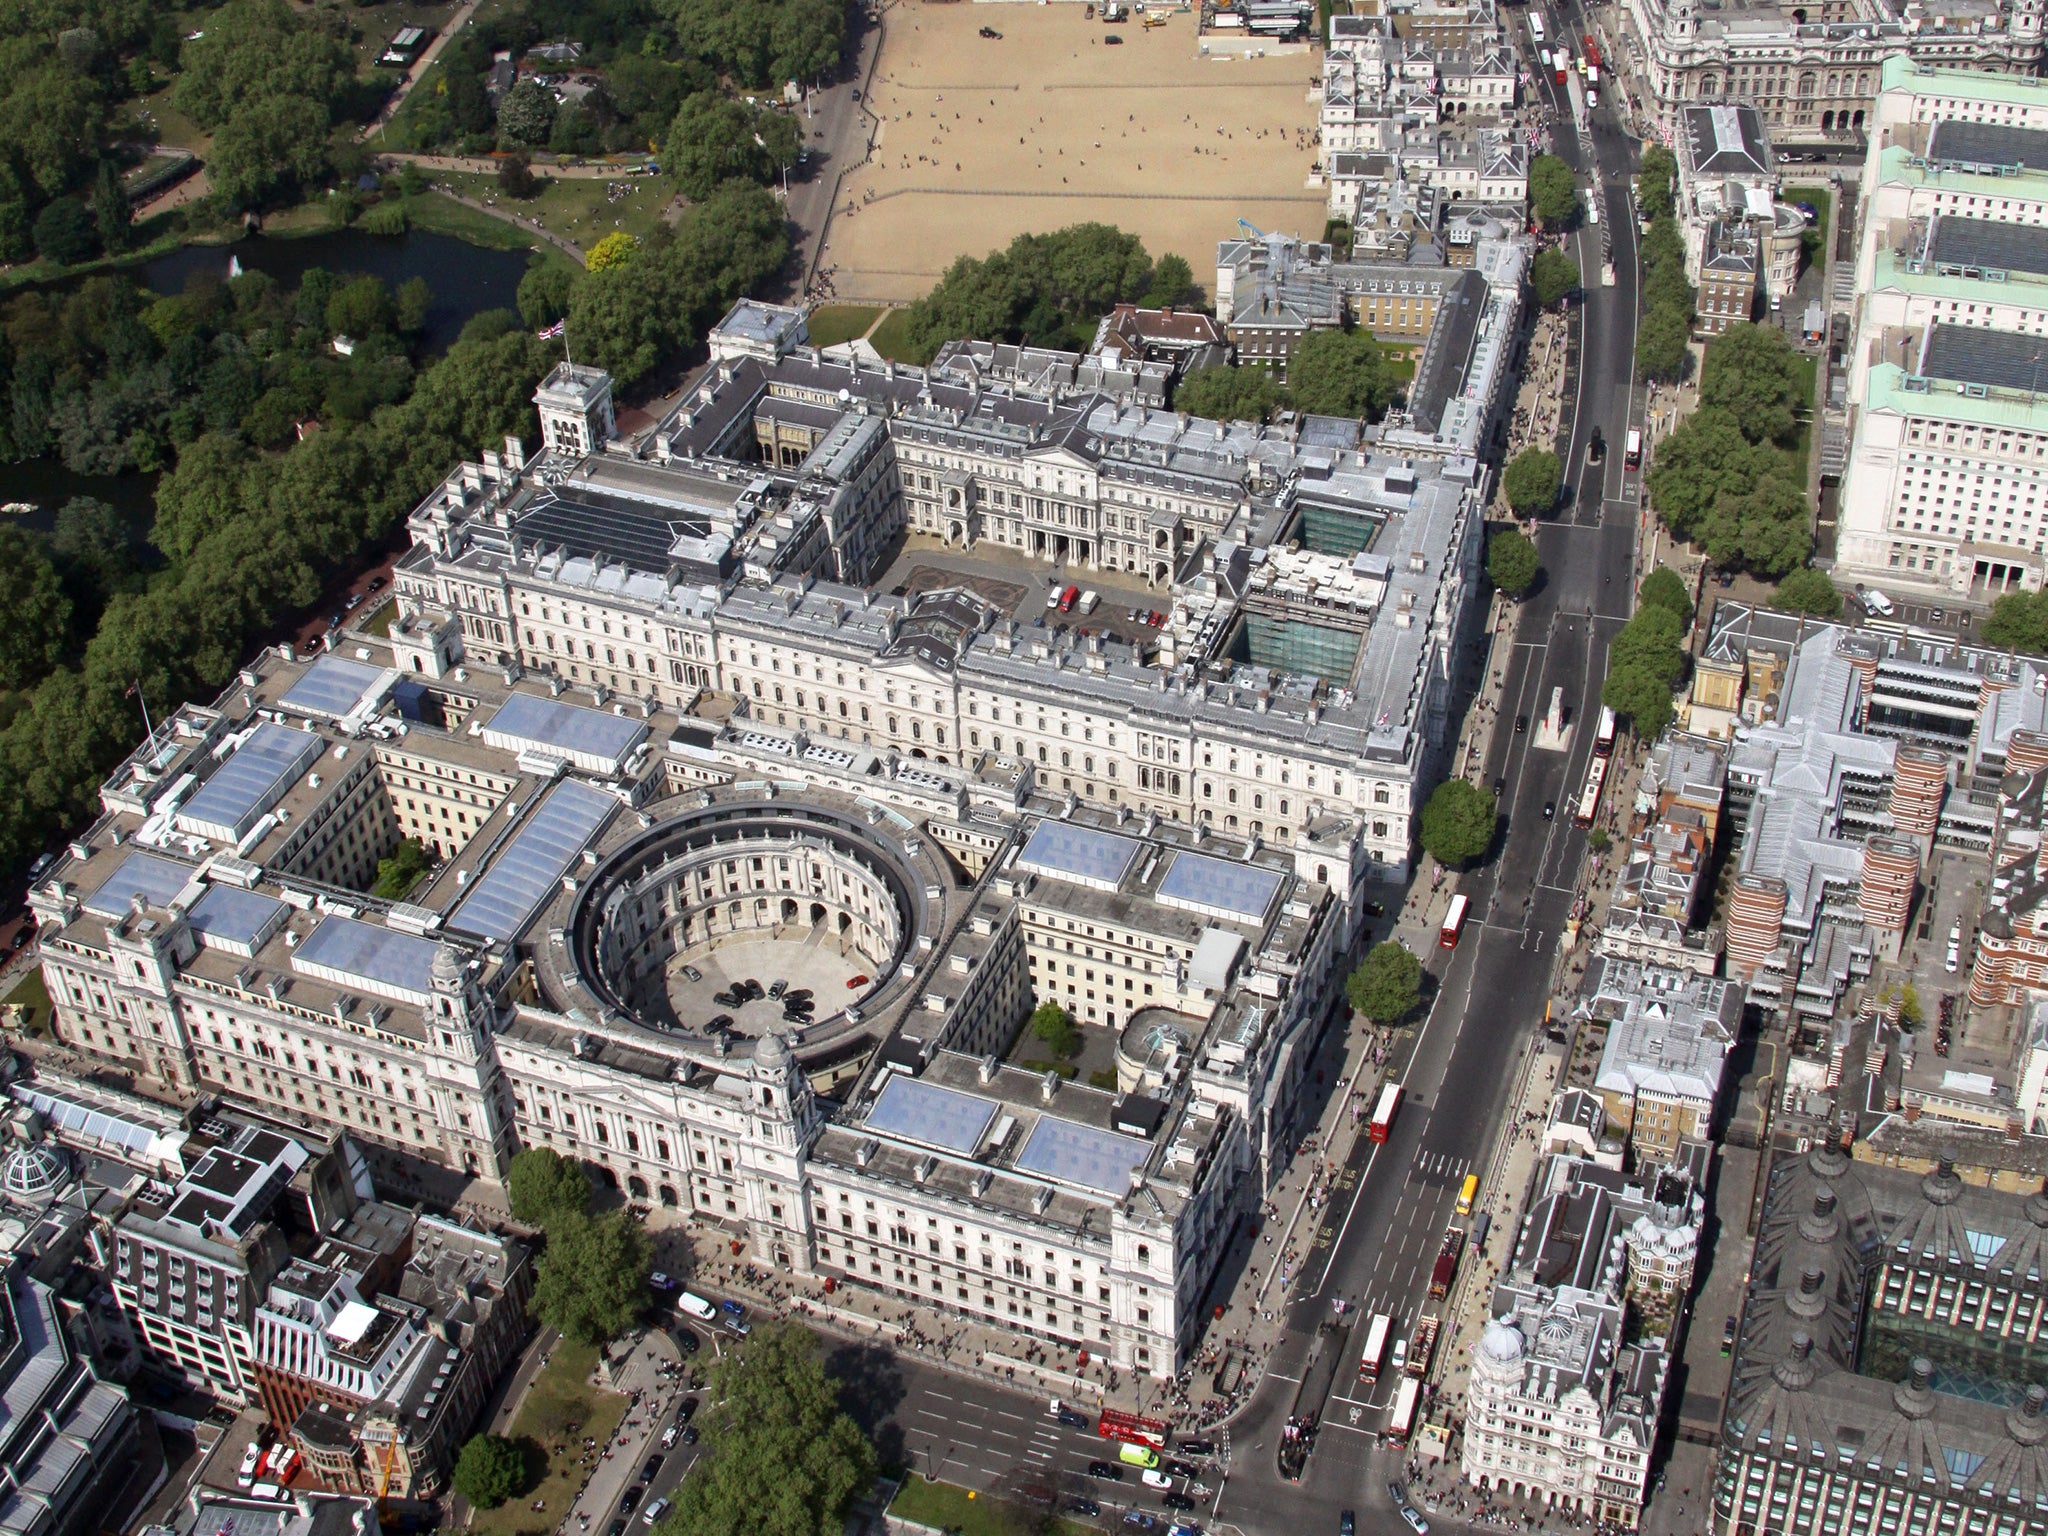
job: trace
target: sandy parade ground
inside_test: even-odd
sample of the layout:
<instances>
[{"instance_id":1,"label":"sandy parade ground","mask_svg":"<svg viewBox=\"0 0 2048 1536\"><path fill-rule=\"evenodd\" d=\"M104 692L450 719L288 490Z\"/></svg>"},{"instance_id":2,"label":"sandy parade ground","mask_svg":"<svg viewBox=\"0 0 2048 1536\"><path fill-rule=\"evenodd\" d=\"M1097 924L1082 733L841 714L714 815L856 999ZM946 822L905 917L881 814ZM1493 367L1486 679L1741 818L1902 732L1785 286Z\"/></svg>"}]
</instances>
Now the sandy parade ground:
<instances>
[{"instance_id":1,"label":"sandy parade ground","mask_svg":"<svg viewBox=\"0 0 2048 1536\"><path fill-rule=\"evenodd\" d=\"M1174 13L1165 27L1146 28L1138 16L1112 26L1086 18L1083 4L948 4L906 0L886 11L886 34L867 102L878 125L871 160L846 176L823 256L839 301L906 301L926 292L958 255L984 255L1018 235L1085 221L1109 222L1140 235L1152 255L1182 254L1205 286L1213 280L1215 241L1239 233L1237 221L1320 239L1324 194L1304 186L1314 159L1311 83L1319 58L1300 48L1255 59L1222 51L1202 56L1193 13ZM1001 32L999 40L980 37L982 26Z\"/></svg>"}]
</instances>

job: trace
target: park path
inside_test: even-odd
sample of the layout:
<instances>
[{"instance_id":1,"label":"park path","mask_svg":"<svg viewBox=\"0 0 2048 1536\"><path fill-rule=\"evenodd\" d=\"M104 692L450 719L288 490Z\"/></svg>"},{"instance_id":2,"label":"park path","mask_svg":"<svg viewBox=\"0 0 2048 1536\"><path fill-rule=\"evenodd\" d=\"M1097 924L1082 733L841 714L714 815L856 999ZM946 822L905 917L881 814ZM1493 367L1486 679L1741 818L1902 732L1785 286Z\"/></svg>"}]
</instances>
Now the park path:
<instances>
[{"instance_id":1,"label":"park path","mask_svg":"<svg viewBox=\"0 0 2048 1536\"><path fill-rule=\"evenodd\" d=\"M582 265L585 259L584 251L571 240L550 231L537 222L480 200L459 193L444 185L438 185L435 190L452 201L508 223L553 245Z\"/></svg>"},{"instance_id":2,"label":"park path","mask_svg":"<svg viewBox=\"0 0 2048 1536\"><path fill-rule=\"evenodd\" d=\"M376 116L358 132L357 138L365 141L389 123L417 83L423 78L450 39L470 21L479 0L466 1L436 35L414 63L397 89Z\"/></svg>"}]
</instances>

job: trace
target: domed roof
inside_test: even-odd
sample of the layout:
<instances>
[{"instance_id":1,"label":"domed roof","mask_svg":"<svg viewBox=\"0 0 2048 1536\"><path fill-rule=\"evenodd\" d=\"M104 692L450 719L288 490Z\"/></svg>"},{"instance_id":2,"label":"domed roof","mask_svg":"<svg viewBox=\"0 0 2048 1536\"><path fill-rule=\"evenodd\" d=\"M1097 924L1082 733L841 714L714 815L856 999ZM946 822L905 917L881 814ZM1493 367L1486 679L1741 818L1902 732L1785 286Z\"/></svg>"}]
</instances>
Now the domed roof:
<instances>
[{"instance_id":1,"label":"domed roof","mask_svg":"<svg viewBox=\"0 0 2048 1536\"><path fill-rule=\"evenodd\" d=\"M791 1053L785 1041L778 1034L770 1033L764 1035L757 1041L754 1052L754 1064L759 1071L780 1073L786 1069L791 1059Z\"/></svg>"},{"instance_id":2,"label":"domed roof","mask_svg":"<svg viewBox=\"0 0 2048 1536\"><path fill-rule=\"evenodd\" d=\"M1525 1341L1520 1329L1510 1322L1497 1319L1488 1323L1479 1345L1480 1352L1488 1359L1503 1365L1515 1363L1523 1357Z\"/></svg>"},{"instance_id":3,"label":"domed roof","mask_svg":"<svg viewBox=\"0 0 2048 1536\"><path fill-rule=\"evenodd\" d=\"M0 1185L10 1197L27 1200L48 1199L65 1181L68 1171L64 1156L59 1150L43 1143L18 1146L8 1154L0 1168Z\"/></svg>"}]
</instances>

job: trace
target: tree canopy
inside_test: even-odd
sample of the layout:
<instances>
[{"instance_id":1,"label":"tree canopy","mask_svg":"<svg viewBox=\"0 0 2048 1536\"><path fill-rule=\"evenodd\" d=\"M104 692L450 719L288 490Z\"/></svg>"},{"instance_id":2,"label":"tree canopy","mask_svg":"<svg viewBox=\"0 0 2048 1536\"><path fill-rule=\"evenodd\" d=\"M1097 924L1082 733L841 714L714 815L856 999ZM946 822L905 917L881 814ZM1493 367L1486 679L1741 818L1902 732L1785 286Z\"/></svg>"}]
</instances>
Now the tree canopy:
<instances>
[{"instance_id":1,"label":"tree canopy","mask_svg":"<svg viewBox=\"0 0 2048 1536\"><path fill-rule=\"evenodd\" d=\"M1660 144L1651 143L1644 146L1636 182L1636 194L1638 207L1643 215L1653 221L1675 216L1674 190L1677 172L1676 160L1671 151Z\"/></svg>"},{"instance_id":2,"label":"tree canopy","mask_svg":"<svg viewBox=\"0 0 2048 1536\"><path fill-rule=\"evenodd\" d=\"M1531 446L1525 449L1506 465L1502 473L1501 489L1510 506L1518 515L1529 517L1545 515L1555 509L1562 480L1562 468L1558 455L1549 449Z\"/></svg>"},{"instance_id":3,"label":"tree canopy","mask_svg":"<svg viewBox=\"0 0 2048 1536\"><path fill-rule=\"evenodd\" d=\"M1531 211L1547 229L1559 230L1568 226L1577 216L1579 208L1576 178L1570 167L1561 158L1548 154L1538 154L1531 159L1528 180Z\"/></svg>"},{"instance_id":4,"label":"tree canopy","mask_svg":"<svg viewBox=\"0 0 2048 1536\"><path fill-rule=\"evenodd\" d=\"M670 21L679 51L751 88L779 87L789 81L814 82L829 74L839 62L845 38L845 7L830 0L654 0L658 9Z\"/></svg>"},{"instance_id":5,"label":"tree canopy","mask_svg":"<svg viewBox=\"0 0 2048 1536\"><path fill-rule=\"evenodd\" d=\"M1029 1026L1033 1034L1060 1058L1069 1058L1079 1053L1081 1038L1066 1008L1057 1002L1048 1001L1038 1005L1030 1017Z\"/></svg>"},{"instance_id":6,"label":"tree canopy","mask_svg":"<svg viewBox=\"0 0 2048 1536\"><path fill-rule=\"evenodd\" d=\"M1511 596L1520 597L1534 584L1540 568L1537 546L1516 528L1503 528L1490 533L1487 543L1487 570L1494 585Z\"/></svg>"},{"instance_id":7,"label":"tree canopy","mask_svg":"<svg viewBox=\"0 0 2048 1536\"><path fill-rule=\"evenodd\" d=\"M1983 632L1985 643L1992 646L2039 655L2048 655L2048 591L2008 593L1997 600L1985 622Z\"/></svg>"},{"instance_id":8,"label":"tree canopy","mask_svg":"<svg viewBox=\"0 0 2048 1536\"><path fill-rule=\"evenodd\" d=\"M757 1324L750 1338L715 1364L706 1397L717 1404L702 1417L703 1454L690 1475L676 1488L674 1509L656 1526L652 1536L837 1536L849 1503L872 1485L877 1465L874 1449L851 1416L840 1407L835 1385L825 1373L818 1336L794 1323Z\"/></svg>"},{"instance_id":9,"label":"tree canopy","mask_svg":"<svg viewBox=\"0 0 2048 1536\"><path fill-rule=\"evenodd\" d=\"M1420 824L1420 840L1425 850L1446 866L1461 867L1476 861L1490 848L1496 833L1497 807L1492 792L1455 776L1438 785L1423 807Z\"/></svg>"},{"instance_id":10,"label":"tree canopy","mask_svg":"<svg viewBox=\"0 0 2048 1536\"><path fill-rule=\"evenodd\" d=\"M524 1453L518 1443L501 1436L485 1433L473 1436L462 1448L452 1473L452 1481L456 1490L468 1503L479 1509L494 1509L522 1491L526 1474Z\"/></svg>"},{"instance_id":11,"label":"tree canopy","mask_svg":"<svg viewBox=\"0 0 2048 1536\"><path fill-rule=\"evenodd\" d=\"M1791 441L1797 430L1800 413L1811 405L1808 366L1778 327L1743 323L1728 327L1707 349L1700 382L1699 404L1728 411L1745 438L1754 443Z\"/></svg>"},{"instance_id":12,"label":"tree canopy","mask_svg":"<svg viewBox=\"0 0 2048 1536\"><path fill-rule=\"evenodd\" d=\"M16 690L31 686L58 665L68 645L71 608L56 569L37 542L19 528L0 524L0 686Z\"/></svg>"},{"instance_id":13,"label":"tree canopy","mask_svg":"<svg viewBox=\"0 0 2048 1536\"><path fill-rule=\"evenodd\" d=\"M1346 980L1346 998L1354 1009L1377 1024L1397 1024L1415 1011L1421 999L1421 968L1419 959L1398 942L1386 941L1375 945Z\"/></svg>"},{"instance_id":14,"label":"tree canopy","mask_svg":"<svg viewBox=\"0 0 2048 1536\"><path fill-rule=\"evenodd\" d=\"M800 138L798 121L791 114L753 106L714 91L698 91L683 100L663 144L662 165L684 195L696 201L706 199L721 182L734 178L769 186L779 173L796 164Z\"/></svg>"},{"instance_id":15,"label":"tree canopy","mask_svg":"<svg viewBox=\"0 0 2048 1536\"><path fill-rule=\"evenodd\" d=\"M563 1210L547 1218L545 1247L536 1265L532 1305L537 1316L568 1338L587 1343L601 1343L617 1336L632 1324L646 1303L650 1253L644 1229L621 1208L594 1218Z\"/></svg>"},{"instance_id":16,"label":"tree canopy","mask_svg":"<svg viewBox=\"0 0 2048 1536\"><path fill-rule=\"evenodd\" d=\"M1689 342L1696 293L1686 277L1684 247L1674 218L1668 211L1655 216L1639 247L1646 311L1637 329L1637 369L1645 379L1674 383L1683 378L1690 362Z\"/></svg>"},{"instance_id":17,"label":"tree canopy","mask_svg":"<svg viewBox=\"0 0 2048 1536\"><path fill-rule=\"evenodd\" d=\"M1675 616L1681 629L1690 624L1694 609L1691 593L1684 579L1669 567L1661 565L1643 581L1638 590L1639 605L1663 607Z\"/></svg>"},{"instance_id":18,"label":"tree canopy","mask_svg":"<svg viewBox=\"0 0 2048 1536\"><path fill-rule=\"evenodd\" d=\"M1684 671L1684 623L1673 609L1647 594L1634 616L1616 635L1609 648L1608 673L1602 688L1601 702L1629 721L1639 738L1652 739L1661 733L1672 714L1672 692ZM1649 581L1645 581L1646 594L1654 593Z\"/></svg>"},{"instance_id":19,"label":"tree canopy","mask_svg":"<svg viewBox=\"0 0 2048 1536\"><path fill-rule=\"evenodd\" d=\"M1078 348L1091 341L1096 321L1118 302L1140 302L1151 292L1158 269L1137 237L1102 223L1082 223L1044 234L1020 234L1008 247L982 258L959 257L929 293L909 306L905 331L912 351L927 359L947 340L969 337ZM1184 260L1166 274L1175 281L1188 271Z\"/></svg>"},{"instance_id":20,"label":"tree canopy","mask_svg":"<svg viewBox=\"0 0 2048 1536\"><path fill-rule=\"evenodd\" d=\"M1579 266L1560 250L1547 246L1537 252L1530 265L1529 278L1536 301L1540 307L1548 309L1559 303L1568 295L1579 288L1582 280Z\"/></svg>"},{"instance_id":21,"label":"tree canopy","mask_svg":"<svg viewBox=\"0 0 2048 1536\"><path fill-rule=\"evenodd\" d=\"M1779 583L1771 599L1771 606L1784 611L1808 614L1824 618L1836 618L1841 610L1841 595L1824 572L1810 567L1800 567L1786 574Z\"/></svg>"},{"instance_id":22,"label":"tree canopy","mask_svg":"<svg viewBox=\"0 0 2048 1536\"><path fill-rule=\"evenodd\" d=\"M1202 418L1262 422L1287 405L1290 396L1275 381L1271 371L1259 366L1222 364L1195 370L1185 375L1176 386L1173 398L1174 407Z\"/></svg>"},{"instance_id":23,"label":"tree canopy","mask_svg":"<svg viewBox=\"0 0 2048 1536\"><path fill-rule=\"evenodd\" d=\"M1314 414L1351 418L1377 419L1399 393L1399 386L1377 341L1368 333L1333 330L1312 331L1296 345L1289 362L1287 391L1298 409Z\"/></svg>"},{"instance_id":24,"label":"tree canopy","mask_svg":"<svg viewBox=\"0 0 2048 1536\"><path fill-rule=\"evenodd\" d=\"M588 1212L591 1200L590 1180L583 1164L545 1147L528 1147L514 1155L507 1172L507 1196L514 1218L527 1225L540 1228L561 1215L582 1215Z\"/></svg>"}]
</instances>

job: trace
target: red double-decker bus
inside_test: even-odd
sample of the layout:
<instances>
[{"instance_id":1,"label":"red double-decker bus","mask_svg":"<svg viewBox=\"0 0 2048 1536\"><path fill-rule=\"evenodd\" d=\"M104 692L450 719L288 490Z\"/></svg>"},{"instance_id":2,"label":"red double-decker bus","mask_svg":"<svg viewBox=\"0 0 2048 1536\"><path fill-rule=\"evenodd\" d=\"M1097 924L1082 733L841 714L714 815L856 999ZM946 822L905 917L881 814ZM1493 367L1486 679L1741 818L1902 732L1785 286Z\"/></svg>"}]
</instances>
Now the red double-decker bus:
<instances>
[{"instance_id":1,"label":"red double-decker bus","mask_svg":"<svg viewBox=\"0 0 2048 1536\"><path fill-rule=\"evenodd\" d=\"M1590 65L1597 68L1602 64L1603 60L1595 38L1590 33L1583 36L1586 62Z\"/></svg>"},{"instance_id":2,"label":"red double-decker bus","mask_svg":"<svg viewBox=\"0 0 2048 1536\"><path fill-rule=\"evenodd\" d=\"M1383 1144L1388 1138L1391 1125L1399 1108L1404 1093L1403 1084L1389 1083L1382 1088L1369 1128L1370 1141Z\"/></svg>"},{"instance_id":3,"label":"red double-decker bus","mask_svg":"<svg viewBox=\"0 0 2048 1536\"><path fill-rule=\"evenodd\" d=\"M1160 1421L1117 1410L1104 1409L1097 1425L1098 1433L1103 1438L1127 1443L1147 1446L1157 1450L1165 1450L1171 1426Z\"/></svg>"}]
</instances>

